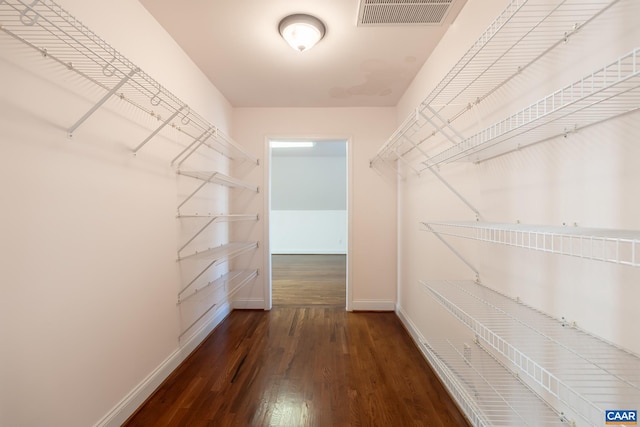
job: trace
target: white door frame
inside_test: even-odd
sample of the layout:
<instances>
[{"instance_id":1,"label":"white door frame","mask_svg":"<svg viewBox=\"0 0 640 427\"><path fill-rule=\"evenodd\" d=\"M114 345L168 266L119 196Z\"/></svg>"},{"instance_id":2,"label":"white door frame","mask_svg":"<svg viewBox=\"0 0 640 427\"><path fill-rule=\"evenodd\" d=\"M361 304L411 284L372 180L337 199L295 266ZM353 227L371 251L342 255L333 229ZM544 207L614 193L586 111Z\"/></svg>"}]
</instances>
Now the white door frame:
<instances>
[{"instance_id":1,"label":"white door frame","mask_svg":"<svg viewBox=\"0 0 640 427\"><path fill-rule=\"evenodd\" d=\"M270 232L271 192L271 157L270 140L312 140L316 141L329 140L345 140L347 147L347 263L346 286L346 311L352 311L352 255L353 205L353 181L352 176L353 172L352 137L328 135L289 135L285 136L279 135L272 135L265 138L264 147L264 175L263 179L264 197L263 233L264 239L264 263L264 273L266 276L264 280L265 310L270 310L272 307L272 276Z\"/></svg>"}]
</instances>

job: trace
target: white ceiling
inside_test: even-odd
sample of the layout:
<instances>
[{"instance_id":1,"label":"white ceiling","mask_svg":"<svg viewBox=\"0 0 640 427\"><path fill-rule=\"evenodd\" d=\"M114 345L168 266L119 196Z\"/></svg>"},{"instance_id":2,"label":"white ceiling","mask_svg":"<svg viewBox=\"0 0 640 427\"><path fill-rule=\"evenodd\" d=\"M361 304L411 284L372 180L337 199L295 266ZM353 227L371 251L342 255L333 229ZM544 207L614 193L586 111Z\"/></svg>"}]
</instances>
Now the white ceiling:
<instances>
[{"instance_id":1,"label":"white ceiling","mask_svg":"<svg viewBox=\"0 0 640 427\"><path fill-rule=\"evenodd\" d=\"M466 0L455 0L443 25L399 26L383 26L371 27L357 26L359 0L180 0L139 0L144 6L170 34L234 107L312 107L395 106L399 99ZM294 51L278 34L278 23L283 17L294 13L309 13L319 18L327 25L327 33L324 39L312 49L302 53Z\"/></svg>"}]
</instances>

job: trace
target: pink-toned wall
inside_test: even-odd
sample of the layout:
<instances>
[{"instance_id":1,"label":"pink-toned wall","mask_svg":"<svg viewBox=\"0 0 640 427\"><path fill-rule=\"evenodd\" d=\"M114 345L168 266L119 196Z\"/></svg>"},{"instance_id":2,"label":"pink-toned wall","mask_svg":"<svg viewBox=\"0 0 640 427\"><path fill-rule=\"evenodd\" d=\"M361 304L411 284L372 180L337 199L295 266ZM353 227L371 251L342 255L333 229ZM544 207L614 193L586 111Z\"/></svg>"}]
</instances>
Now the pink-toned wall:
<instances>
[{"instance_id":1,"label":"pink-toned wall","mask_svg":"<svg viewBox=\"0 0 640 427\"><path fill-rule=\"evenodd\" d=\"M395 108L390 108L236 108L233 117L233 138L263 160L261 167L252 171L248 178L253 182L261 182L261 192L258 198L238 202L243 208L250 205L250 212L257 211L265 224L268 217L266 202L269 164L267 146L268 138L346 138L349 142L348 163L350 187L348 196L351 219L349 226L349 264L350 308L359 310L394 309L396 300L396 193L395 180L382 176L369 167L369 161L395 127ZM237 295L235 307L264 307L268 299L267 288L268 274L264 271L259 282ZM254 230L254 237L263 242L261 258L253 260L256 266L268 266L267 231L263 226Z\"/></svg>"},{"instance_id":2,"label":"pink-toned wall","mask_svg":"<svg viewBox=\"0 0 640 427\"><path fill-rule=\"evenodd\" d=\"M134 157L131 150L151 132L137 123L139 111L131 118L116 109L113 101L92 115L68 140L66 130L102 96L102 91L30 48L17 43L0 51L0 143L2 202L0 222L0 426L61 426L120 425L208 331L178 340L186 308L177 305L177 293L181 286L176 251L182 238L176 219L176 206L183 191L170 164L177 148L160 135ZM229 132L232 107L137 1L118 0L110 1L59 0L59 4L215 125ZM224 301L219 312L203 321L209 330L225 311ZM228 209L228 201L222 200L222 208Z\"/></svg>"}]
</instances>

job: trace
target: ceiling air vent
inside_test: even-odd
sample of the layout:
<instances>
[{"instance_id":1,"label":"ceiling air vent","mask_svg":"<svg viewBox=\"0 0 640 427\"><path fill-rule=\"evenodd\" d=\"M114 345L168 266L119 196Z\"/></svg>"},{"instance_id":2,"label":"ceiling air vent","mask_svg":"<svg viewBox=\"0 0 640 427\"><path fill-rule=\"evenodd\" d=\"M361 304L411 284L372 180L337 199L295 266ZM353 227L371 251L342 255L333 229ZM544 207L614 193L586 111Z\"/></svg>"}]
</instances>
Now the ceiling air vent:
<instances>
[{"instance_id":1,"label":"ceiling air vent","mask_svg":"<svg viewBox=\"0 0 640 427\"><path fill-rule=\"evenodd\" d=\"M361 0L360 5L358 21L358 26L372 26L395 25L409 24L410 25L428 25L441 24L454 0Z\"/></svg>"}]
</instances>

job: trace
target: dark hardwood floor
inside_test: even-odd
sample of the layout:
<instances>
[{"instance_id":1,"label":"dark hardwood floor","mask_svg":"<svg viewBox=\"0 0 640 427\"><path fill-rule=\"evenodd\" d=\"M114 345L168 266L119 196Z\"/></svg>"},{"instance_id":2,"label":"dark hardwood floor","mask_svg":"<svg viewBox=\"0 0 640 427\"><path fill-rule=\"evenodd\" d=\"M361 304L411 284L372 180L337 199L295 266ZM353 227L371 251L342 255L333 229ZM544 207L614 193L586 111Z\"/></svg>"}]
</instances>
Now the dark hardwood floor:
<instances>
[{"instance_id":1,"label":"dark hardwood floor","mask_svg":"<svg viewBox=\"0 0 640 427\"><path fill-rule=\"evenodd\" d=\"M334 306L346 308L346 255L272 255L272 306L295 306L318 305Z\"/></svg>"},{"instance_id":2,"label":"dark hardwood floor","mask_svg":"<svg viewBox=\"0 0 640 427\"><path fill-rule=\"evenodd\" d=\"M381 426L387 427L424 426L436 427L468 425L407 334L396 315L391 312L346 312L343 303L334 306L323 303L303 306L298 302L276 306L270 311L233 311L202 344L163 384L124 426L209 426L213 427L276 426L286 427Z\"/></svg>"}]
</instances>

